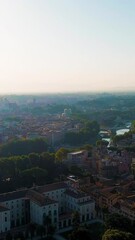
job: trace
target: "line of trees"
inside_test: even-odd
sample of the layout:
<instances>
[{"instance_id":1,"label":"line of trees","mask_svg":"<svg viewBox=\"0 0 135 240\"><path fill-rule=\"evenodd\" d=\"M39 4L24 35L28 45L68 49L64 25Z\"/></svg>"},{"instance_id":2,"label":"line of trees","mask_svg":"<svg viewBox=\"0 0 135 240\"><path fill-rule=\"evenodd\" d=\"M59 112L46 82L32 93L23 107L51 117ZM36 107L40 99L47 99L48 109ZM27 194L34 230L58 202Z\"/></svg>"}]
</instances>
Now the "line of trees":
<instances>
[{"instance_id":1,"label":"line of trees","mask_svg":"<svg viewBox=\"0 0 135 240\"><path fill-rule=\"evenodd\" d=\"M44 152L40 154L36 153L30 153L29 155L25 155L0 158L0 191L3 192L14 190L17 188L22 187L31 187L34 183L38 185L41 185L54 180L57 176L55 169L58 169L58 164L56 164L55 159L55 153Z\"/></svg>"},{"instance_id":2,"label":"line of trees","mask_svg":"<svg viewBox=\"0 0 135 240\"><path fill-rule=\"evenodd\" d=\"M99 124L95 121L89 121L87 120L83 122L84 126L84 127L81 128L79 132L67 132L64 137L64 143L68 144L72 146L74 146L87 143L91 144L95 144L96 142L99 138L99 133L100 129Z\"/></svg>"},{"instance_id":3,"label":"line of trees","mask_svg":"<svg viewBox=\"0 0 135 240\"><path fill-rule=\"evenodd\" d=\"M54 181L58 181L65 180L68 175L70 174L75 175L78 177L83 176L83 171L81 168L72 166L69 167L63 163L63 159L65 159L69 150L64 148L60 148L56 153L45 152L39 153L34 153L34 152L27 155L10 156L4 157L0 157L0 191L1 193L11 191L21 187L30 187L34 184L39 185L43 185L47 183L50 183ZM85 145L82 149L87 149L90 153L93 147L90 145Z\"/></svg>"},{"instance_id":4,"label":"line of trees","mask_svg":"<svg viewBox=\"0 0 135 240\"><path fill-rule=\"evenodd\" d=\"M115 214L109 214L105 220L105 228L106 230L103 236L102 235L102 240L135 240L135 236L134 223L132 223L128 218L121 216L123 215Z\"/></svg>"},{"instance_id":5,"label":"line of trees","mask_svg":"<svg viewBox=\"0 0 135 240\"><path fill-rule=\"evenodd\" d=\"M0 155L1 157L5 157L19 155L26 155L33 152L38 153L46 152L47 151L49 146L46 139L40 138L36 138L38 139L32 139L34 140L28 139L14 140L7 143L3 144L0 145Z\"/></svg>"}]
</instances>

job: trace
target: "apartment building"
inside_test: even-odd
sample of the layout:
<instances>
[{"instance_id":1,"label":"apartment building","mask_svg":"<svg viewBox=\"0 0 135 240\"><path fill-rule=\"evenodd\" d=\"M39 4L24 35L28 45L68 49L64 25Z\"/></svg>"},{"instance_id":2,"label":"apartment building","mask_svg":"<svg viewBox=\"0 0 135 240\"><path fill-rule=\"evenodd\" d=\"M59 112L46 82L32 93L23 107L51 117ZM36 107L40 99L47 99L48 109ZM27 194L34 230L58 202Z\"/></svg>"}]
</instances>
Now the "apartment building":
<instances>
[{"instance_id":1,"label":"apartment building","mask_svg":"<svg viewBox=\"0 0 135 240\"><path fill-rule=\"evenodd\" d=\"M58 202L47 197L33 190L29 190L27 194L27 198L28 196L30 200L30 221L42 225L45 223L46 217L47 216L49 216L51 220L51 223L57 227L55 228L58 228L57 223L58 225Z\"/></svg>"},{"instance_id":2,"label":"apartment building","mask_svg":"<svg viewBox=\"0 0 135 240\"><path fill-rule=\"evenodd\" d=\"M84 150L81 151L68 153L67 156L66 163L73 165L78 165L79 166L83 165L85 160L87 159L88 155L88 151Z\"/></svg>"},{"instance_id":3,"label":"apartment building","mask_svg":"<svg viewBox=\"0 0 135 240\"><path fill-rule=\"evenodd\" d=\"M9 212L10 218L10 224L9 224L11 228L26 224L28 223L30 218L29 217L29 207L30 201L27 197L26 199L26 194L27 190L19 190L21 191L16 191L8 193L0 194L0 205L6 208L10 213Z\"/></svg>"},{"instance_id":4,"label":"apartment building","mask_svg":"<svg viewBox=\"0 0 135 240\"><path fill-rule=\"evenodd\" d=\"M42 225L45 223L46 217L50 218L51 222L57 229L65 227L72 225L72 216L73 212L77 211L80 216L80 222L84 222L89 221L95 217L95 203L89 195L75 188L68 183L70 182L59 182L57 183L49 184L47 185L34 187L30 189L26 189L9 193L4 194L0 194L0 232L6 232L12 228L21 226L29 223L30 222L34 222Z\"/></svg>"},{"instance_id":5,"label":"apartment building","mask_svg":"<svg viewBox=\"0 0 135 240\"><path fill-rule=\"evenodd\" d=\"M9 230L10 230L10 210L3 206L0 206L0 234L1 232L5 232Z\"/></svg>"}]
</instances>

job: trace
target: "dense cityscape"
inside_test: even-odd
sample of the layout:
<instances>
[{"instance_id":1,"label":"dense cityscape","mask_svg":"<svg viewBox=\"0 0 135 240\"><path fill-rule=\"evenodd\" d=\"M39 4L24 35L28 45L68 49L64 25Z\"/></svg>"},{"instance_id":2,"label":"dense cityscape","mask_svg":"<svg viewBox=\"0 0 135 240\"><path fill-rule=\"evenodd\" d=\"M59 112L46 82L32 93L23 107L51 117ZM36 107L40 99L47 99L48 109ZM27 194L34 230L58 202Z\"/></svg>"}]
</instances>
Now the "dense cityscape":
<instances>
[{"instance_id":1,"label":"dense cityscape","mask_svg":"<svg viewBox=\"0 0 135 240\"><path fill-rule=\"evenodd\" d=\"M53 239L53 236L59 239L59 234L65 239L82 239L81 235L87 239L106 239L108 234L121 234L122 239L127 235L128 239L134 239L135 204L135 183L134 179L135 169L135 120L134 93L112 94L114 93L94 94L79 94L29 95L9 95L1 96L0 101L0 210L0 225L1 239L25 239L32 238L39 239L43 237ZM98 231L94 230L98 227Z\"/></svg>"},{"instance_id":2,"label":"dense cityscape","mask_svg":"<svg viewBox=\"0 0 135 240\"><path fill-rule=\"evenodd\" d=\"M135 17L135 0L118 0L0 0L0 240L135 240L135 65L135 33L134 29Z\"/></svg>"}]
</instances>

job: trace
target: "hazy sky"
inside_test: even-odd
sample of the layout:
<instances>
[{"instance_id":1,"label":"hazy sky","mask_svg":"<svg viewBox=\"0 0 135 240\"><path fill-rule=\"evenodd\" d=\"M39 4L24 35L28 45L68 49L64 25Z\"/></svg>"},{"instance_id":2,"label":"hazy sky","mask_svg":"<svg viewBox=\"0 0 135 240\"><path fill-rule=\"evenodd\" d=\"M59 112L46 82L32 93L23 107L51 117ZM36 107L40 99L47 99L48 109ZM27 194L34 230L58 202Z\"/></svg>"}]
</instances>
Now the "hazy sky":
<instances>
[{"instance_id":1,"label":"hazy sky","mask_svg":"<svg viewBox=\"0 0 135 240\"><path fill-rule=\"evenodd\" d=\"M135 0L0 0L0 93L42 92L89 91L124 90L135 90Z\"/></svg>"}]
</instances>

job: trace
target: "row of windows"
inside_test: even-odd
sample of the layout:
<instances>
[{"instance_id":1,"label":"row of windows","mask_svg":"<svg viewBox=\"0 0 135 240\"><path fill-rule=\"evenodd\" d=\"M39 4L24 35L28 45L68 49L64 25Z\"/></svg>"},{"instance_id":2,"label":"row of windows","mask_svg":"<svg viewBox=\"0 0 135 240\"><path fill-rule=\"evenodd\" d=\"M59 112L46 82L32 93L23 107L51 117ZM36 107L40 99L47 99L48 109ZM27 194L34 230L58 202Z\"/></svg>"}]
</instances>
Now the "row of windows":
<instances>
[{"instance_id":1,"label":"row of windows","mask_svg":"<svg viewBox=\"0 0 135 240\"><path fill-rule=\"evenodd\" d=\"M16 217L14 216L18 217L25 216L25 213L23 211L21 214L17 213L18 214L13 214L12 212L11 217L12 218Z\"/></svg>"},{"instance_id":2,"label":"row of windows","mask_svg":"<svg viewBox=\"0 0 135 240\"><path fill-rule=\"evenodd\" d=\"M15 207L17 208L24 207L24 203L22 203L18 204L18 202L14 203L16 202L12 202L10 203L6 202L6 205L7 207L10 206L10 204L12 209ZM11 204L12 204L13 205L11 205ZM16 204L17 205L15 205L15 204Z\"/></svg>"},{"instance_id":3,"label":"row of windows","mask_svg":"<svg viewBox=\"0 0 135 240\"><path fill-rule=\"evenodd\" d=\"M55 215L57 215L57 210L54 210L53 213ZM48 213L48 215L51 215L52 213L51 209Z\"/></svg>"},{"instance_id":4,"label":"row of windows","mask_svg":"<svg viewBox=\"0 0 135 240\"><path fill-rule=\"evenodd\" d=\"M66 190L62 189L61 190L51 191L46 194L50 194L51 192L51 194L63 192Z\"/></svg>"},{"instance_id":5,"label":"row of windows","mask_svg":"<svg viewBox=\"0 0 135 240\"><path fill-rule=\"evenodd\" d=\"M56 207L58 205L54 204L53 207ZM49 204L49 208L52 208L52 204L51 207ZM43 207L43 209L46 209L46 207Z\"/></svg>"},{"instance_id":6,"label":"row of windows","mask_svg":"<svg viewBox=\"0 0 135 240\"><path fill-rule=\"evenodd\" d=\"M7 227L5 227L4 232L6 232L8 230ZM3 232L2 230L1 233Z\"/></svg>"},{"instance_id":7,"label":"row of windows","mask_svg":"<svg viewBox=\"0 0 135 240\"><path fill-rule=\"evenodd\" d=\"M11 204L19 203L23 203L21 204L25 203L21 201L25 201L23 200L19 199L21 200L17 200L6 202L6 204L8 204L13 203Z\"/></svg>"}]
</instances>

